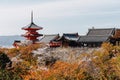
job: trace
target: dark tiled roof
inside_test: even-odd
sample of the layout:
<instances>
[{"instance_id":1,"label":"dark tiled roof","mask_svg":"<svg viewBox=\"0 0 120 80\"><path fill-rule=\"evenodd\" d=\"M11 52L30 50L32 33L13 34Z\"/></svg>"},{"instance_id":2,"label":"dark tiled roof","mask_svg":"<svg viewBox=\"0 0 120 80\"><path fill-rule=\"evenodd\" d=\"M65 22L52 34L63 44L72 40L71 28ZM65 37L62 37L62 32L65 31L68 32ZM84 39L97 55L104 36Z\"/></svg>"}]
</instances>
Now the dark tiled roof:
<instances>
[{"instance_id":1,"label":"dark tiled roof","mask_svg":"<svg viewBox=\"0 0 120 80\"><path fill-rule=\"evenodd\" d=\"M115 30L115 28L109 28L107 29L89 29L89 31L87 35L88 36L109 36L114 34Z\"/></svg>"},{"instance_id":2,"label":"dark tiled roof","mask_svg":"<svg viewBox=\"0 0 120 80\"><path fill-rule=\"evenodd\" d=\"M78 37L78 33L63 33L63 36L75 37Z\"/></svg>"},{"instance_id":3,"label":"dark tiled roof","mask_svg":"<svg viewBox=\"0 0 120 80\"><path fill-rule=\"evenodd\" d=\"M44 36L40 41L40 42L49 43L49 42L58 38L59 38L59 34L55 34L51 35L44 35Z\"/></svg>"},{"instance_id":4,"label":"dark tiled roof","mask_svg":"<svg viewBox=\"0 0 120 80\"><path fill-rule=\"evenodd\" d=\"M79 37L78 33L65 33L64 32L63 37L68 40L76 41L80 38Z\"/></svg>"},{"instance_id":5,"label":"dark tiled roof","mask_svg":"<svg viewBox=\"0 0 120 80\"><path fill-rule=\"evenodd\" d=\"M29 28L38 29L42 29L42 27L38 26L32 22L33 23L31 23L28 25L22 28L23 29Z\"/></svg>"},{"instance_id":6,"label":"dark tiled roof","mask_svg":"<svg viewBox=\"0 0 120 80\"><path fill-rule=\"evenodd\" d=\"M109 36L81 36L78 41L79 42L102 42L109 41Z\"/></svg>"},{"instance_id":7,"label":"dark tiled roof","mask_svg":"<svg viewBox=\"0 0 120 80\"><path fill-rule=\"evenodd\" d=\"M85 36L81 36L78 41L79 42L102 42L109 41L110 37L114 35L115 31L115 28L109 28L105 29L89 29L89 31L87 35Z\"/></svg>"}]
</instances>

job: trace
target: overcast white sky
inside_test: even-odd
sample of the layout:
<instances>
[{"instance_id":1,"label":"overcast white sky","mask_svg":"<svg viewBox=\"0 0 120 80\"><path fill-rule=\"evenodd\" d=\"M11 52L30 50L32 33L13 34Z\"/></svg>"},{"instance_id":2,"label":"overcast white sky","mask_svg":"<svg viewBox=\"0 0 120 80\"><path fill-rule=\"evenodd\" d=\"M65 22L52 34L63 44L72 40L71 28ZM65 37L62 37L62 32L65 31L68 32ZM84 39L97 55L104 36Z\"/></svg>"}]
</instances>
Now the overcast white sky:
<instances>
[{"instance_id":1,"label":"overcast white sky","mask_svg":"<svg viewBox=\"0 0 120 80\"><path fill-rule=\"evenodd\" d=\"M68 33L77 32L81 35L86 34L89 28L92 28L93 26L96 28L111 28L117 27L115 28L120 28L120 0L8 0L0 0L0 35L20 35L25 33L26 32L20 29L30 23L30 18L31 10L35 11L34 12L34 23L36 23L38 25L43 27L43 30L38 32L45 34L53 34L60 33L60 34L64 33Z\"/></svg>"}]
</instances>

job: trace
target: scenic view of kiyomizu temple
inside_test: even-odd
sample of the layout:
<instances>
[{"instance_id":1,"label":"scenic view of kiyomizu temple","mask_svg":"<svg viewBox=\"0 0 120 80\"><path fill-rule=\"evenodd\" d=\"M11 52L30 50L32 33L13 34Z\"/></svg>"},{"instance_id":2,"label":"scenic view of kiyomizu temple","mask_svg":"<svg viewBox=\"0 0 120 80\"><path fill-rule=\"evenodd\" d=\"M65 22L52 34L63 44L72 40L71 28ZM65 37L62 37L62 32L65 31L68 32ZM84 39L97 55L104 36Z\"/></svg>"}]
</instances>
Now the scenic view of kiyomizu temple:
<instances>
[{"instance_id":1,"label":"scenic view of kiyomizu temple","mask_svg":"<svg viewBox=\"0 0 120 80\"><path fill-rule=\"evenodd\" d=\"M63 35L61 36L58 34L48 34L46 35L38 33L37 30L41 30L44 28L42 27L41 27L35 24L33 20L33 12L31 12L31 23L28 25L22 28L22 30L26 30L27 32L25 34L21 35L27 39L22 42L20 41L15 41L13 45L16 47L20 46L18 45L24 45L22 46L26 45L38 43L44 43L49 46L52 47L70 47L68 46L73 47L100 47L104 42L108 42L114 45L120 45L120 29L118 28L97 28L93 27L90 29L88 29L88 31L86 35L81 35L77 33L63 33Z\"/></svg>"},{"instance_id":2,"label":"scenic view of kiyomizu temple","mask_svg":"<svg viewBox=\"0 0 120 80\"><path fill-rule=\"evenodd\" d=\"M120 0L0 0L0 58L0 80L120 80Z\"/></svg>"}]
</instances>

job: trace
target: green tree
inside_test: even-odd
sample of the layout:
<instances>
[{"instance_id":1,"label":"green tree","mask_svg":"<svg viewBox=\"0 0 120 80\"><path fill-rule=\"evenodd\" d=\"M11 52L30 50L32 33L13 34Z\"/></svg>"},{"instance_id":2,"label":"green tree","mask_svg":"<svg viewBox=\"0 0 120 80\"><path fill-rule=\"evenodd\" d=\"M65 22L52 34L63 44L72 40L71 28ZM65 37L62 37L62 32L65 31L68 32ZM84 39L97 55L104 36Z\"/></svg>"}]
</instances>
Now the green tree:
<instances>
[{"instance_id":1,"label":"green tree","mask_svg":"<svg viewBox=\"0 0 120 80\"><path fill-rule=\"evenodd\" d=\"M11 67L12 63L8 56L4 53L0 53L0 67L1 69L5 69L7 64L8 64L8 67Z\"/></svg>"}]
</instances>

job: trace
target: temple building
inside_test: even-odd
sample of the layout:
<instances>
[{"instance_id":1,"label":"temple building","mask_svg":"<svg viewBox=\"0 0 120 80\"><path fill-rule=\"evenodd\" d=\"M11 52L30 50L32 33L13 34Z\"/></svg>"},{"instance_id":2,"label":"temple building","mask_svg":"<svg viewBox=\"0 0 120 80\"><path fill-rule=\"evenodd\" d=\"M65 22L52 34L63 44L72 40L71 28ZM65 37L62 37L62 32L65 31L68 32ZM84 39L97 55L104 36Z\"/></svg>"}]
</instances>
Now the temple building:
<instances>
[{"instance_id":1,"label":"temple building","mask_svg":"<svg viewBox=\"0 0 120 80\"><path fill-rule=\"evenodd\" d=\"M43 38L39 41L42 43L44 43L51 47L60 47L61 46L61 42L57 41L60 37L59 34L50 34L48 35L43 35Z\"/></svg>"},{"instance_id":2,"label":"temple building","mask_svg":"<svg viewBox=\"0 0 120 80\"><path fill-rule=\"evenodd\" d=\"M71 47L77 47L78 46L78 42L77 42L79 38L79 37L78 33L63 33L62 37L58 39L59 42L60 40L62 44L61 45L61 46L66 47L70 46Z\"/></svg>"},{"instance_id":3,"label":"temple building","mask_svg":"<svg viewBox=\"0 0 120 80\"><path fill-rule=\"evenodd\" d=\"M25 34L21 35L27 39L23 41L17 40L15 40L13 44L14 47L19 48L19 46L25 46L36 43L40 43L39 42L38 36L39 37L44 35L38 33L37 31L40 30L44 29L43 28L37 25L33 22L33 12L31 12L31 23L28 25L22 28L22 30L26 30L27 32Z\"/></svg>"},{"instance_id":4,"label":"temple building","mask_svg":"<svg viewBox=\"0 0 120 80\"><path fill-rule=\"evenodd\" d=\"M78 41L79 45L79 46L84 47L100 47L102 43L107 42L109 42L114 45L120 45L120 29L113 28L99 29L92 28L91 30L90 28L87 34L88 35L82 36L80 36Z\"/></svg>"},{"instance_id":5,"label":"temple building","mask_svg":"<svg viewBox=\"0 0 120 80\"><path fill-rule=\"evenodd\" d=\"M39 41L38 38L39 37L44 35L38 33L37 30L42 30L43 28L37 25L33 22L33 11L31 14L31 23L28 25L22 28L22 30L26 30L27 32L23 35L21 36L23 36L27 39L26 40L32 41L34 43L37 41Z\"/></svg>"}]
</instances>

